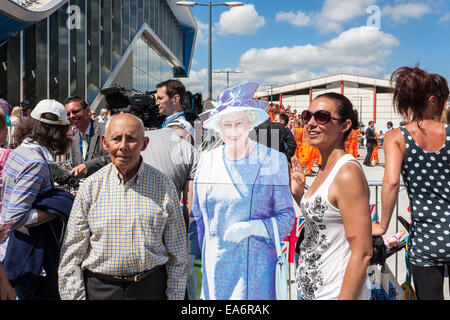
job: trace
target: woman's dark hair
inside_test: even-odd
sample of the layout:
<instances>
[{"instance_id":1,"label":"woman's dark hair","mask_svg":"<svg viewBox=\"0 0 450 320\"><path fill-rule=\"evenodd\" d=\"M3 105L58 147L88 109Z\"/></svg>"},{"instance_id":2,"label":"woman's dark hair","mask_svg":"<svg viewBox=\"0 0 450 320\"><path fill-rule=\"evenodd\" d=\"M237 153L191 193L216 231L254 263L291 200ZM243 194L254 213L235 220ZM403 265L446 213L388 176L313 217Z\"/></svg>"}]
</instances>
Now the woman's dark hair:
<instances>
[{"instance_id":1,"label":"woman's dark hair","mask_svg":"<svg viewBox=\"0 0 450 320\"><path fill-rule=\"evenodd\" d=\"M5 113L0 108L0 132L6 129L7 127L7 119Z\"/></svg>"},{"instance_id":2,"label":"woman's dark hair","mask_svg":"<svg viewBox=\"0 0 450 320\"><path fill-rule=\"evenodd\" d=\"M316 97L314 100L320 98L326 98L334 101L336 108L337 113L342 122L348 119L350 119L353 125L345 132L344 136L344 140L346 140L352 129L359 129L358 114L357 110L353 108L353 105L349 99L343 95L338 93L330 92L328 93L322 94Z\"/></svg>"},{"instance_id":3,"label":"woman's dark hair","mask_svg":"<svg viewBox=\"0 0 450 320\"><path fill-rule=\"evenodd\" d=\"M66 152L72 141L67 135L69 129L69 125L54 125L41 122L33 118L30 117L17 128L16 135L19 144L28 137L33 141L47 148L48 150L53 151L57 154L63 154ZM40 116L44 119L56 121L58 118L55 114L49 113L44 113Z\"/></svg>"},{"instance_id":4,"label":"woman's dark hair","mask_svg":"<svg viewBox=\"0 0 450 320\"><path fill-rule=\"evenodd\" d=\"M428 103L428 97L435 96L442 107L433 111L436 116L440 116L442 112L449 95L449 89L446 79L437 74L430 74L416 66L415 68L405 67L399 68L392 73L390 81L394 88L393 103L396 111L407 118L409 111L413 112L411 121L415 121L422 122L425 111L429 108Z\"/></svg>"}]
</instances>

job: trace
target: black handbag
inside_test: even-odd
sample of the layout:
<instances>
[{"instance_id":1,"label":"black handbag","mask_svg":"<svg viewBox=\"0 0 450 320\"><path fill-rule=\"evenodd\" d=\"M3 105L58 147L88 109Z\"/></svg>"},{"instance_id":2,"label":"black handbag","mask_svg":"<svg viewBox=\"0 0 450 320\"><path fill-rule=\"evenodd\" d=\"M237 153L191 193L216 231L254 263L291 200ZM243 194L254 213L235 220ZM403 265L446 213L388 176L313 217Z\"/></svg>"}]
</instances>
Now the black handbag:
<instances>
[{"instance_id":1,"label":"black handbag","mask_svg":"<svg viewBox=\"0 0 450 320\"><path fill-rule=\"evenodd\" d=\"M386 261L386 247L383 238L380 236L374 236L372 237L373 249L373 254L371 259L370 261L370 265L377 264L383 265Z\"/></svg>"}]
</instances>

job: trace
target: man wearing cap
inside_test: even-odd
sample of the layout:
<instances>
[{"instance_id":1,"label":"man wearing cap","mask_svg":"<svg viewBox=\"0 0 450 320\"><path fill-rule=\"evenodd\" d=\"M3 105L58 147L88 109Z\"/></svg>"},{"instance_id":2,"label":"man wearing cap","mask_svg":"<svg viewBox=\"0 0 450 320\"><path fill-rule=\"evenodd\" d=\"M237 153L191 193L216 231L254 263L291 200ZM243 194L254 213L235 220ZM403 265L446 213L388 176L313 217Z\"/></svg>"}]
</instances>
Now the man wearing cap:
<instances>
[{"instance_id":1,"label":"man wearing cap","mask_svg":"<svg viewBox=\"0 0 450 320\"><path fill-rule=\"evenodd\" d=\"M168 80L157 84L156 103L160 114L166 116L166 117L162 125L162 128L166 127L169 123L175 120L180 119L186 120L183 109L183 105L186 93L184 85L180 81L176 80Z\"/></svg>"},{"instance_id":2,"label":"man wearing cap","mask_svg":"<svg viewBox=\"0 0 450 320\"><path fill-rule=\"evenodd\" d=\"M80 179L88 176L100 169L111 161L108 154L102 147L101 138L105 131L105 123L96 122L91 117L89 106L81 97L73 96L66 99L65 103L65 108L67 113L67 117L73 127L72 132L73 143L70 150L70 154L68 158L71 160L73 168L70 173L76 178Z\"/></svg>"},{"instance_id":3,"label":"man wearing cap","mask_svg":"<svg viewBox=\"0 0 450 320\"><path fill-rule=\"evenodd\" d=\"M47 242L42 246L42 237L35 237L39 231L51 236L51 241L55 240L52 233L59 225L60 221L55 219L58 215L49 213L35 206L38 200L44 198L54 189L52 176L49 167L54 161L52 153L57 155L65 153L70 143L67 134L69 124L64 106L55 100L46 99L39 102L36 106L28 119L17 130L16 135L19 146L11 152L3 170L2 209L2 216L5 223L12 222L13 233L3 262L9 278L14 285L20 299L58 299L56 271L59 258L59 243ZM45 265L46 277L41 276L41 267L49 256L42 253L48 248L53 262ZM22 245L18 247L12 247L13 237L17 238ZM21 256L16 248L29 248Z\"/></svg>"},{"instance_id":4,"label":"man wearing cap","mask_svg":"<svg viewBox=\"0 0 450 320\"><path fill-rule=\"evenodd\" d=\"M186 232L178 197L173 182L164 174L144 162L141 152L146 149L149 139L144 136L144 127L142 121L135 116L127 113L120 113L109 119L106 136L102 136L102 143L113 161L85 180L78 191L70 216L61 252L61 260L59 268L59 288L62 299L116 300L137 299L184 299L186 284L187 248Z\"/></svg>"}]
</instances>

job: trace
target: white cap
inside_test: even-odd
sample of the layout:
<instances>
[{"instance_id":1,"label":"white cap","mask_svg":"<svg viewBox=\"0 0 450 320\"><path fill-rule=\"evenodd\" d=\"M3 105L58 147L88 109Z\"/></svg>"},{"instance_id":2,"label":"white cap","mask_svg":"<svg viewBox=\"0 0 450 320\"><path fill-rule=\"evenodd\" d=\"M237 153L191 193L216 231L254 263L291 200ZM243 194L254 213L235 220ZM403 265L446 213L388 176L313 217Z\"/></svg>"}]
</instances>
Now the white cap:
<instances>
[{"instance_id":1,"label":"white cap","mask_svg":"<svg viewBox=\"0 0 450 320\"><path fill-rule=\"evenodd\" d=\"M31 117L41 122L54 125L65 125L70 124L67 118L67 114L65 108L62 104L55 100L51 99L44 99L39 102L33 110L31 114ZM45 119L40 116L45 113L50 113L56 115L58 118L58 120L51 120Z\"/></svg>"},{"instance_id":2,"label":"white cap","mask_svg":"<svg viewBox=\"0 0 450 320\"><path fill-rule=\"evenodd\" d=\"M178 126L183 129L187 131L191 136L195 145L195 132L193 126L187 121L183 119L177 119L167 124L166 128L167 127Z\"/></svg>"}]
</instances>

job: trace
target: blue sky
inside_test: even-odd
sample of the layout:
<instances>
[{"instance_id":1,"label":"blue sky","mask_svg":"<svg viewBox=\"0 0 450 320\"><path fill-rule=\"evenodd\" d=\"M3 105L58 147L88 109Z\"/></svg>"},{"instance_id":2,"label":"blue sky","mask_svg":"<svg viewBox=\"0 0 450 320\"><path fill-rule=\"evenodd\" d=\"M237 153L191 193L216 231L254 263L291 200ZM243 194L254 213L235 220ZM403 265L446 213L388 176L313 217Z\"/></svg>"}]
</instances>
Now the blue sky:
<instances>
[{"instance_id":1,"label":"blue sky","mask_svg":"<svg viewBox=\"0 0 450 320\"><path fill-rule=\"evenodd\" d=\"M224 6L213 7L213 70L235 70L243 72L238 74L230 74L230 86L250 80L268 84L288 84L332 74L345 73L386 78L399 66L412 66L419 62L420 67L432 73L438 73L450 80L450 0L323 0L319 1L293 0L243 0L244 7L228 8ZM191 9L199 28L190 77L183 80L188 90L202 93L205 99L207 95L208 39L208 7L196 6ZM226 86L226 74L213 74L213 98ZM218 0L212 3L223 3Z\"/></svg>"}]
</instances>

